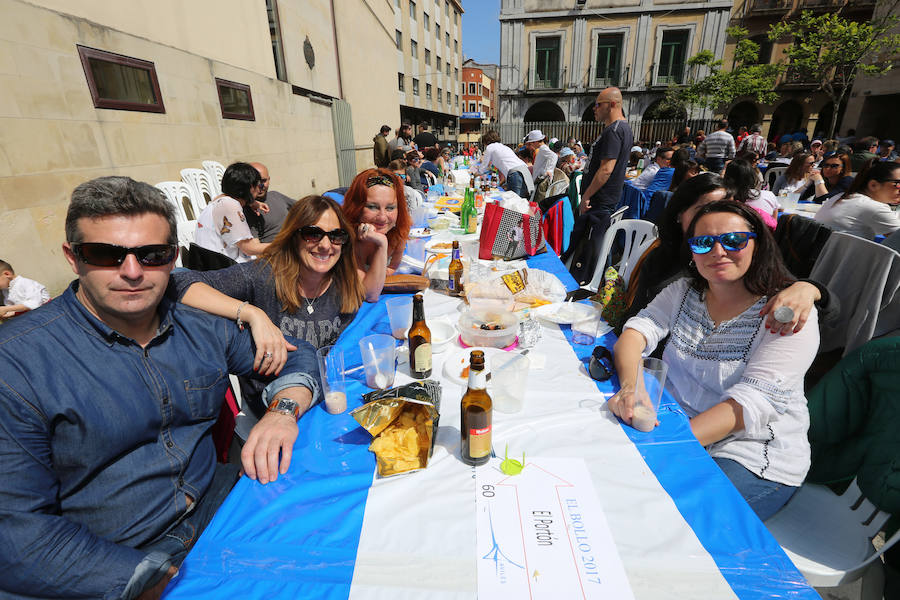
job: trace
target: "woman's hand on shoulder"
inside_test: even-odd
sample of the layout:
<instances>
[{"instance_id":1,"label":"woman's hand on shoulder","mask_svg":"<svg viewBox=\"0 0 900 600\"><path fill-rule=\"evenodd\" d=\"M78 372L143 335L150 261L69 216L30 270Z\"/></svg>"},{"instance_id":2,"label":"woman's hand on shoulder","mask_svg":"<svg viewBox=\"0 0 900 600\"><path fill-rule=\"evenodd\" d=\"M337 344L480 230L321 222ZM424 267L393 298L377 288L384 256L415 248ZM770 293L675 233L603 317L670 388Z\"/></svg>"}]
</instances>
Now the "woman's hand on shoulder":
<instances>
[{"instance_id":1,"label":"woman's hand on shoulder","mask_svg":"<svg viewBox=\"0 0 900 600\"><path fill-rule=\"evenodd\" d=\"M373 243L377 246L383 248L387 248L388 242L386 235L379 232L371 225L366 223L361 223L357 229L357 239L362 242L368 242Z\"/></svg>"},{"instance_id":2,"label":"woman's hand on shoulder","mask_svg":"<svg viewBox=\"0 0 900 600\"><path fill-rule=\"evenodd\" d=\"M801 331L806 323L815 302L821 298L821 294L816 286L807 282L797 281L771 298L763 308L759 314L766 317L766 328L774 334L787 335ZM775 311L783 306L794 312L791 320L783 324L775 319Z\"/></svg>"},{"instance_id":3,"label":"woman's hand on shoulder","mask_svg":"<svg viewBox=\"0 0 900 600\"><path fill-rule=\"evenodd\" d=\"M253 366L254 370L263 375L279 374L287 359L287 352L296 350L296 346L287 342L279 328L275 326L265 313L257 307L252 307L253 310L248 311L245 321L249 325L256 348L256 353Z\"/></svg>"}]
</instances>

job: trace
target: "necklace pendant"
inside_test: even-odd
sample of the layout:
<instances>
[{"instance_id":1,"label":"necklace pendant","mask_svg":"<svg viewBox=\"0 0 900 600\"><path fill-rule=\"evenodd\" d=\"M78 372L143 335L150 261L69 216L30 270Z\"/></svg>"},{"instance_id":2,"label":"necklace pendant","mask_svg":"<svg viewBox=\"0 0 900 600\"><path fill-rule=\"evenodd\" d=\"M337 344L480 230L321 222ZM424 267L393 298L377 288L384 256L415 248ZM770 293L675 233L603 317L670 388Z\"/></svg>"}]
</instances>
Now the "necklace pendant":
<instances>
[{"instance_id":1,"label":"necklace pendant","mask_svg":"<svg viewBox=\"0 0 900 600\"><path fill-rule=\"evenodd\" d=\"M307 309L308 314L313 314L314 310L314 309L312 305L308 305L306 311Z\"/></svg>"}]
</instances>

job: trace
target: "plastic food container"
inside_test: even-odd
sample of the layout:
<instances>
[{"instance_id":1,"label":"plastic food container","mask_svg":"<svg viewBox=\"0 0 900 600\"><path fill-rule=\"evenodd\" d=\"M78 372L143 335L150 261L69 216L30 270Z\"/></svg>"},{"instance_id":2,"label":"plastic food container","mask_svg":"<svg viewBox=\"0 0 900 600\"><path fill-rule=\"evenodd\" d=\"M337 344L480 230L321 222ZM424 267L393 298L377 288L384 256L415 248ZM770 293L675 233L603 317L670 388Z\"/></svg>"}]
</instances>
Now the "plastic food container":
<instances>
[{"instance_id":1,"label":"plastic food container","mask_svg":"<svg viewBox=\"0 0 900 600\"><path fill-rule=\"evenodd\" d=\"M464 310L460 317L458 324L462 341L469 346L478 346L504 348L512 344L515 340L518 332L519 318L514 313L507 311L498 312L473 310ZM485 325L499 325L498 329L481 329Z\"/></svg>"}]
</instances>

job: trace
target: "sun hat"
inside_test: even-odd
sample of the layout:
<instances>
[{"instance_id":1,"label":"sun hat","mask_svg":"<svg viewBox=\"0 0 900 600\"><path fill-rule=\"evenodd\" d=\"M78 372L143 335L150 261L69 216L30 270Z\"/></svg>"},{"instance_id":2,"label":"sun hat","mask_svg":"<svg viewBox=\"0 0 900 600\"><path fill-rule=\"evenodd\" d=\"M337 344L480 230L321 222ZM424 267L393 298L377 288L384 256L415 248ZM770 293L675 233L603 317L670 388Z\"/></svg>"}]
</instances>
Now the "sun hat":
<instances>
[{"instance_id":1,"label":"sun hat","mask_svg":"<svg viewBox=\"0 0 900 600\"><path fill-rule=\"evenodd\" d=\"M536 129L531 131L527 134L523 140L523 143L527 143L541 141L545 139L544 135L541 131Z\"/></svg>"}]
</instances>

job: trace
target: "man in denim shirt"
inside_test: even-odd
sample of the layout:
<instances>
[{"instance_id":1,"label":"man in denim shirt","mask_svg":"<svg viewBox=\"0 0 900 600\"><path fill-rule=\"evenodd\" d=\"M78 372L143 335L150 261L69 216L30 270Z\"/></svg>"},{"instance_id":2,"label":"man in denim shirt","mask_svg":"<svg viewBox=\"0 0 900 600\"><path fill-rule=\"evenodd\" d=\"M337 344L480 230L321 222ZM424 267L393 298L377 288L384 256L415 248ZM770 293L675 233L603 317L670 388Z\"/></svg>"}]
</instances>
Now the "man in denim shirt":
<instances>
[{"instance_id":1,"label":"man in denim shirt","mask_svg":"<svg viewBox=\"0 0 900 600\"><path fill-rule=\"evenodd\" d=\"M175 212L157 189L124 177L103 177L76 187L67 215L64 254L78 277L61 296L0 329L0 456L4 478L0 491L0 598L157 598L238 477L237 466L217 464L210 430L218 417L230 373L260 377L274 369L270 355L255 356L251 336L235 324L163 298L177 253ZM289 354L284 373L265 390L270 409L253 430L241 454L245 474L266 484L287 471L298 430L296 419L318 399L314 350L308 343L295 341L299 349Z\"/></svg>"}]
</instances>

